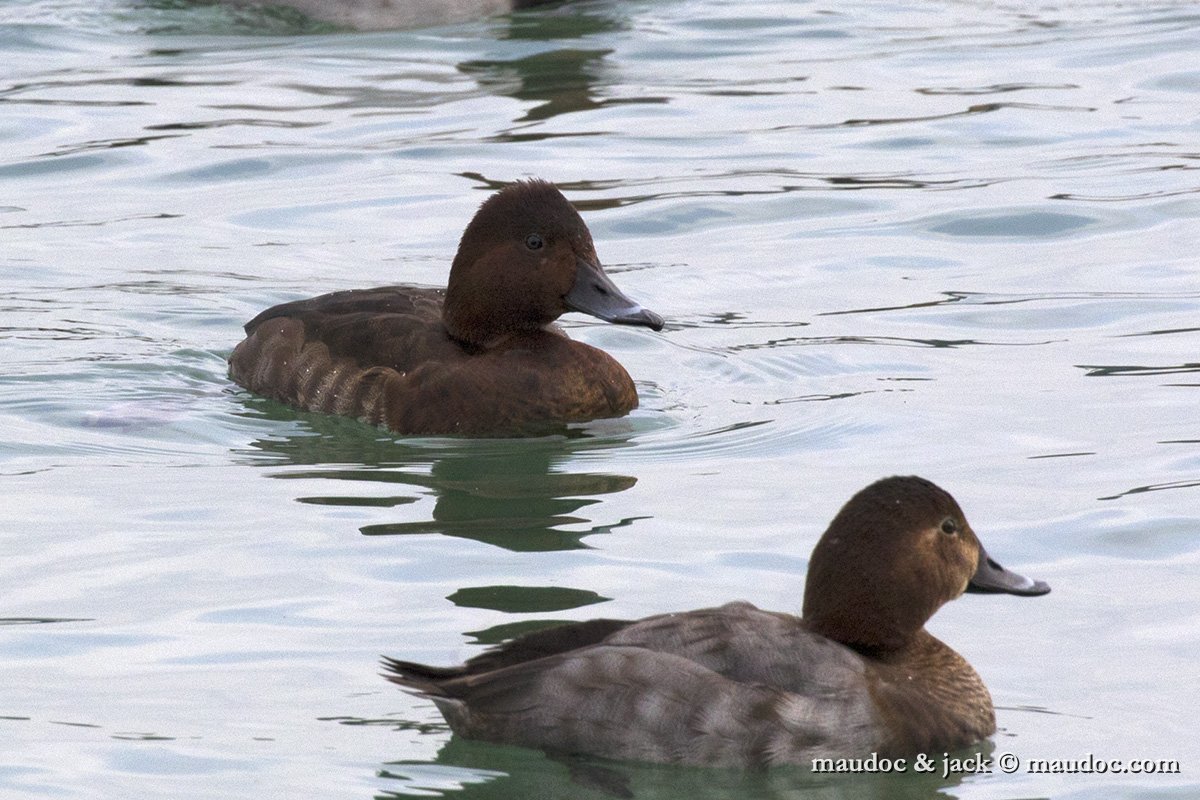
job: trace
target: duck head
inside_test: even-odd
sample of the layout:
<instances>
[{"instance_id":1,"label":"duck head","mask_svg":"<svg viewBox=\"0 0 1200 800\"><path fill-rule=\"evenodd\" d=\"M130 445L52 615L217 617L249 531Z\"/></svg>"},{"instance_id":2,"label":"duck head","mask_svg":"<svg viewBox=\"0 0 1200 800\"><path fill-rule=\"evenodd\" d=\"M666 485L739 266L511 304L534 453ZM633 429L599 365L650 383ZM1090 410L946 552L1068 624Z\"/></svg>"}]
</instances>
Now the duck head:
<instances>
[{"instance_id":1,"label":"duck head","mask_svg":"<svg viewBox=\"0 0 1200 800\"><path fill-rule=\"evenodd\" d=\"M968 591L1034 596L1048 593L1049 585L1009 572L989 557L954 498L935 484L917 476L884 478L860 491L843 506L815 547L810 560L802 616L813 630L857 649L894 650L906 646L942 604Z\"/></svg>"},{"instance_id":2,"label":"duck head","mask_svg":"<svg viewBox=\"0 0 1200 800\"><path fill-rule=\"evenodd\" d=\"M512 184L484 201L464 232L450 273L443 313L444 324L453 338L474 345L485 345L508 333L540 329L568 311L580 311L610 322L661 329L664 319L626 297L603 271L589 231L579 214L553 185L539 179Z\"/></svg>"}]
</instances>

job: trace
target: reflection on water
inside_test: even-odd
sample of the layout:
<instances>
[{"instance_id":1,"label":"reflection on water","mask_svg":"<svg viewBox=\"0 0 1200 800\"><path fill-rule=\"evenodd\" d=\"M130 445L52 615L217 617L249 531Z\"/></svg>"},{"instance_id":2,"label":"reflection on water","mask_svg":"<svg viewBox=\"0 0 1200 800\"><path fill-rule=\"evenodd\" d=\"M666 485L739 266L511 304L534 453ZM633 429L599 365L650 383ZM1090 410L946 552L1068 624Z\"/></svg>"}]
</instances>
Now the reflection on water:
<instances>
[{"instance_id":1,"label":"reflection on water","mask_svg":"<svg viewBox=\"0 0 1200 800\"><path fill-rule=\"evenodd\" d=\"M597 98L597 89L612 84L615 79L605 59L612 51L607 49L559 47L512 59L470 59L460 63L457 68L490 93L530 102L523 115L513 120L518 123L545 120L564 114L602 108L610 104L636 102L665 102L665 98ZM502 39L537 42L565 42L617 31L629 23L622 15L605 13L603 8L595 8L567 15L519 15L497 22L495 33ZM545 132L539 135L510 133L499 137L497 141L546 138Z\"/></svg>"},{"instance_id":2,"label":"reflection on water","mask_svg":"<svg viewBox=\"0 0 1200 800\"><path fill-rule=\"evenodd\" d=\"M516 122L527 122L545 120L562 114L599 109L614 105L626 104L667 103L667 97L642 96L629 98L598 98L597 90L603 79L605 50L582 50L560 48L513 60L481 60L464 62L458 66L465 74L472 75L489 91L533 103ZM512 134L498 137L498 141L536 140L548 138L549 134L543 132Z\"/></svg>"},{"instance_id":3,"label":"reflection on water","mask_svg":"<svg viewBox=\"0 0 1200 800\"><path fill-rule=\"evenodd\" d=\"M627 517L603 523L583 511L600 503L599 496L623 492L636 484L636 477L618 474L565 471L576 455L598 448L609 450L629 445L627 437L587 433L593 426L567 428L562 435L514 440L404 439L352 420L296 412L271 402L251 397L246 403L257 412L285 419L302 416L310 430L253 442L256 460L269 456L272 464L311 465L316 469L272 471L272 477L291 480L335 480L336 494L304 495L296 499L307 504L350 507L405 508L396 518L359 527L366 536L437 534L475 540L513 551L553 551L585 548L584 537L628 526L645 517ZM430 495L434 498L433 510L426 515L412 509ZM395 488L381 495L379 483ZM363 494L351 491L358 484Z\"/></svg>"},{"instance_id":4,"label":"reflection on water","mask_svg":"<svg viewBox=\"0 0 1200 800\"><path fill-rule=\"evenodd\" d=\"M385 791L377 796L400 797L440 790L455 790L454 797L466 800L502 800L551 797L574 798L719 798L792 798L808 800L893 800L938 800L957 796L947 790L961 785L967 774L953 773L943 779L941 754L933 755L933 772L919 772L908 763L902 775L882 772L818 776L803 768L787 767L761 771L686 768L544 754L540 751L468 740L455 735L451 736L432 763L399 761L384 764L379 771ZM977 757L987 761L995 747L988 741L954 753L950 757L964 761ZM386 791L389 783L399 784L393 791Z\"/></svg>"},{"instance_id":5,"label":"reflection on water","mask_svg":"<svg viewBox=\"0 0 1200 800\"><path fill-rule=\"evenodd\" d=\"M511 613L524 613L566 610L605 602L611 599L590 591L559 587L499 586L462 588L446 598L458 606L499 610Z\"/></svg>"}]
</instances>

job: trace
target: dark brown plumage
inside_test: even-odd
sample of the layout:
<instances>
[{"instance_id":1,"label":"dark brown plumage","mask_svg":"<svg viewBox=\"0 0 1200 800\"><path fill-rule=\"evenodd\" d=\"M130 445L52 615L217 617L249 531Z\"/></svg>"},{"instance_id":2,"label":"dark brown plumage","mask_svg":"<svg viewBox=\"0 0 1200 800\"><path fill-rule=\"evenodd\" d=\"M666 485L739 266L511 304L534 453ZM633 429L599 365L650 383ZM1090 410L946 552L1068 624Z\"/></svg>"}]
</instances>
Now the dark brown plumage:
<instances>
[{"instance_id":1,"label":"dark brown plumage","mask_svg":"<svg viewBox=\"0 0 1200 800\"><path fill-rule=\"evenodd\" d=\"M603 351L570 339L552 323L565 311L581 311L611 322L662 329L662 318L629 300L602 271L587 226L558 190L544 181L517 182L486 200L465 230L445 290L404 286L345 291L274 306L246 324L247 338L236 347L230 359L230 377L251 391L305 410L346 415L405 434L515 435L542 431L549 425L620 416L637 407L637 393L626 370Z\"/></svg>"},{"instance_id":2,"label":"dark brown plumage","mask_svg":"<svg viewBox=\"0 0 1200 800\"><path fill-rule=\"evenodd\" d=\"M1048 593L1049 587L1004 570L987 556L952 497L926 479L895 476L868 486L849 500L813 549L802 617L760 610L746 602L631 621L603 619L565 625L522 636L455 667L440 668L385 658L388 679L433 700L456 733L469 737L571 753L679 764L746 767L788 763L810 765L813 758L900 757L967 746L995 732L992 698L978 675L961 656L923 629L928 616L966 590L1031 595Z\"/></svg>"}]
</instances>

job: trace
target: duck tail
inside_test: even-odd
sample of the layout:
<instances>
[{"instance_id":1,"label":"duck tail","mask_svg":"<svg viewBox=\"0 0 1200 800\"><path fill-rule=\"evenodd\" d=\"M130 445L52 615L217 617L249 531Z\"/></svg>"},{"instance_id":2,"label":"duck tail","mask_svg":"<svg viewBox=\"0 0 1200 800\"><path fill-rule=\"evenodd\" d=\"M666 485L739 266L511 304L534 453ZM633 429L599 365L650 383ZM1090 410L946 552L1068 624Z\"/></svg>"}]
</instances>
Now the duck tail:
<instances>
[{"instance_id":1,"label":"duck tail","mask_svg":"<svg viewBox=\"0 0 1200 800\"><path fill-rule=\"evenodd\" d=\"M463 671L461 667L436 667L414 662L399 660L384 656L380 659L384 670L382 676L389 681L424 696L435 697L446 697L448 694L442 685L445 682L462 676Z\"/></svg>"}]
</instances>

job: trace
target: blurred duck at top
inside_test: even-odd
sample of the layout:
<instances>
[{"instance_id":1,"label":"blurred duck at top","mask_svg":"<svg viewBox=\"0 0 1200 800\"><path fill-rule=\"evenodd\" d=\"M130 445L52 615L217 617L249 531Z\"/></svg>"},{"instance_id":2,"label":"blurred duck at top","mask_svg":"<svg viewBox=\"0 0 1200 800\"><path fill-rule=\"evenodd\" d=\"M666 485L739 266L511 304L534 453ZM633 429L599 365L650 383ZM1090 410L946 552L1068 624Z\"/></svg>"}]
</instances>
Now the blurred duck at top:
<instances>
[{"instance_id":1,"label":"blurred duck at top","mask_svg":"<svg viewBox=\"0 0 1200 800\"><path fill-rule=\"evenodd\" d=\"M291 8L314 20L354 30L378 30L426 27L454 23L546 4L555 0L220 0L229 5Z\"/></svg>"}]
</instances>

